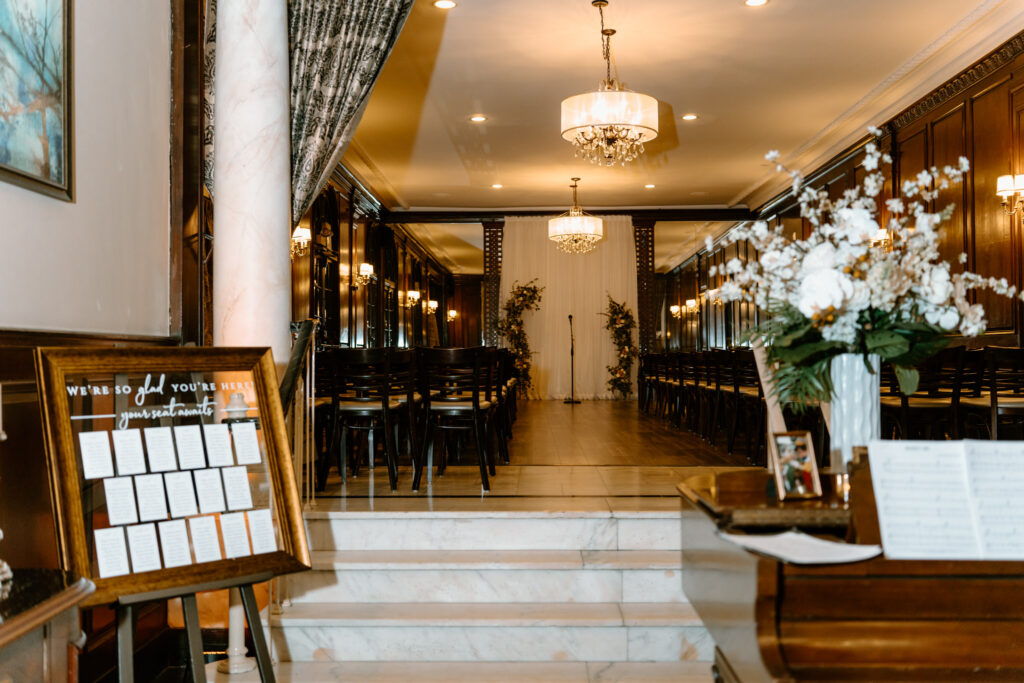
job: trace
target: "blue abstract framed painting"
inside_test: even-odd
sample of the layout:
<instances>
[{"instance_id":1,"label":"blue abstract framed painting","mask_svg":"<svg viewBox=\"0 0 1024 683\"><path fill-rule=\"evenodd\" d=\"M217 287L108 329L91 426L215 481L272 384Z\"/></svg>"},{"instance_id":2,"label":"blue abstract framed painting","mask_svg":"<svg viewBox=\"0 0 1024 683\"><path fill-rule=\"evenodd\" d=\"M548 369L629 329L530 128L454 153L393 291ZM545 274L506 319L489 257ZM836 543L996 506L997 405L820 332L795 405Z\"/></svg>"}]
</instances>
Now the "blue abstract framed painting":
<instances>
[{"instance_id":1,"label":"blue abstract framed painting","mask_svg":"<svg viewBox=\"0 0 1024 683\"><path fill-rule=\"evenodd\" d=\"M0 179L62 199L72 200L71 59L71 0L0 0Z\"/></svg>"}]
</instances>

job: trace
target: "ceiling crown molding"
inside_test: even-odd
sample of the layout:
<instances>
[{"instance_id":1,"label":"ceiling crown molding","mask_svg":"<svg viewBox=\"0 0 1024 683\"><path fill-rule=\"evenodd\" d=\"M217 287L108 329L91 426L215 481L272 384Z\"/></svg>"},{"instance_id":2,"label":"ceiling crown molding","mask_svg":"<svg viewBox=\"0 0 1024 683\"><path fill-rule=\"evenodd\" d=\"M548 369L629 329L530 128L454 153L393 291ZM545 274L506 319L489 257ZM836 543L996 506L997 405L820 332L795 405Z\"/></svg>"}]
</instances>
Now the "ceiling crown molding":
<instances>
[{"instance_id":1,"label":"ceiling crown molding","mask_svg":"<svg viewBox=\"0 0 1024 683\"><path fill-rule=\"evenodd\" d=\"M1018 0L983 0L959 22L895 70L862 98L798 148L783 155L786 167L812 172L865 137L867 128L901 118L919 105L925 107L945 89L950 88L957 79L974 77L976 81L1006 61L1002 51L1015 49L1012 44L1023 40L1024 10ZM731 202L758 207L785 191L790 179L783 174L769 172L735 196ZM941 100L937 98L931 106L939 106ZM923 108L918 116L928 110Z\"/></svg>"},{"instance_id":2,"label":"ceiling crown molding","mask_svg":"<svg viewBox=\"0 0 1024 683\"><path fill-rule=\"evenodd\" d=\"M997 51L913 105L892 121L892 125L895 130L902 129L976 84L1015 59L1024 52L1024 32L1016 36Z\"/></svg>"}]
</instances>

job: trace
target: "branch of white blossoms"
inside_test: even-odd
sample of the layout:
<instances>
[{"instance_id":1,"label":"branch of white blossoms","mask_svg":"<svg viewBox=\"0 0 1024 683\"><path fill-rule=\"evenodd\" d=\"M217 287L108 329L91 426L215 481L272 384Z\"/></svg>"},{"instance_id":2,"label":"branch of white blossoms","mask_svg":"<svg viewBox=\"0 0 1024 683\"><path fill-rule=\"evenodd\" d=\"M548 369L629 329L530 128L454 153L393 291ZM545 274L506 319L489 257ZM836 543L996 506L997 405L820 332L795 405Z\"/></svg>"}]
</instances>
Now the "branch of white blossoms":
<instances>
[{"instance_id":1,"label":"branch of white blossoms","mask_svg":"<svg viewBox=\"0 0 1024 683\"><path fill-rule=\"evenodd\" d=\"M876 318L864 312L885 313L898 322L923 322L945 331L974 336L986 329L983 306L967 299L971 289L989 289L1003 296L1014 296L1017 290L1005 280L951 270L951 264L940 257L942 226L955 210L952 205L939 212L929 211L928 206L945 190L961 182L970 165L962 156L957 166L931 167L904 181L897 196L882 201L889 218L880 226L879 196L887 184L881 165L893 163L889 155L881 152L877 143L882 131L872 127L873 138L865 147L863 167L867 173L861 183L832 200L827 191L806 186L804 176L780 163L778 151L769 152L765 158L790 177L793 194L799 199L800 215L810 223L811 233L805 238L787 237L781 224L771 228L764 220L745 224L733 229L722 242L723 247L746 240L758 253L757 260L730 259L723 267L712 267L710 273L726 278L716 295L726 301L747 301L770 313L797 311L819 329L824 339L854 344L866 320Z\"/></svg>"}]
</instances>

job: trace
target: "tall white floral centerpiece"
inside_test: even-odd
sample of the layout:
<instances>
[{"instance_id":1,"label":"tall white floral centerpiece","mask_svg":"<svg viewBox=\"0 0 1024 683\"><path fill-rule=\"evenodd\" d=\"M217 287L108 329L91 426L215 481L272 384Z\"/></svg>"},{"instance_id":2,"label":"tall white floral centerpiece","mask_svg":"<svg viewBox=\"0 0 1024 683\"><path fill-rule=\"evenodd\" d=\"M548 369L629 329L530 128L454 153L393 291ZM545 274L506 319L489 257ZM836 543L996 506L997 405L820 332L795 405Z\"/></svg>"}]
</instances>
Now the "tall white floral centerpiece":
<instances>
[{"instance_id":1,"label":"tall white floral centerpiece","mask_svg":"<svg viewBox=\"0 0 1024 683\"><path fill-rule=\"evenodd\" d=\"M748 239L760 256L756 261L731 260L716 271L727 277L717 296L727 301L749 301L770 314L770 319L753 330L751 338L763 342L778 401L804 407L831 400L832 466L849 463L853 448L880 436L879 366L881 360L891 362L903 394L916 392L919 376L915 367L947 345L951 333L974 337L986 329L983 306L968 301L968 290L985 287L1010 297L1016 290L1005 281L966 272L951 272L951 263L939 260L940 228L953 212L953 204L936 213L927 208L941 190L961 181L970 164L961 156L958 167L931 168L908 180L884 203L891 217L883 228L878 222L880 195L886 183L880 165L892 161L873 140L866 146L863 167L868 172L862 183L832 201L826 191L805 187L803 175L778 163L778 151L765 156L789 175L803 215L813 228L807 239L792 239L763 221L741 226L728 234L726 245ZM876 140L882 132L872 128Z\"/></svg>"}]
</instances>

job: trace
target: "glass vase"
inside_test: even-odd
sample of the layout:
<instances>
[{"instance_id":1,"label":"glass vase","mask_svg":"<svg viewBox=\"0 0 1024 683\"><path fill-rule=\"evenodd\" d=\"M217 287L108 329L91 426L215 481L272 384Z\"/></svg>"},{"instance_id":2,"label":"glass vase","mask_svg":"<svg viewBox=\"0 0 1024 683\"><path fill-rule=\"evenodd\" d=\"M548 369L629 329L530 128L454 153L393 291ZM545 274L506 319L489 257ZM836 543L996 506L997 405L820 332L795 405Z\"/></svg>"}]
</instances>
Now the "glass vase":
<instances>
[{"instance_id":1,"label":"glass vase","mask_svg":"<svg viewBox=\"0 0 1024 683\"><path fill-rule=\"evenodd\" d=\"M871 369L866 366L864 354L839 354L832 359L830 367L833 393L830 409L830 463L833 471L845 472L848 463L852 460L854 447L866 446L872 440L879 439L881 434L880 403L880 357L872 353L866 357Z\"/></svg>"}]
</instances>

